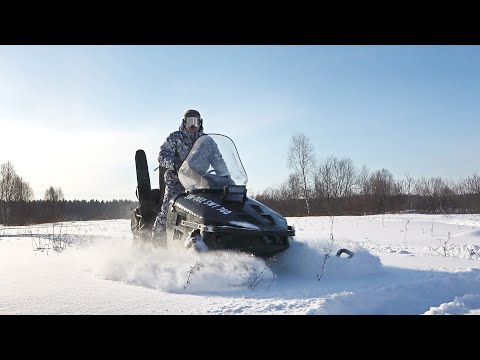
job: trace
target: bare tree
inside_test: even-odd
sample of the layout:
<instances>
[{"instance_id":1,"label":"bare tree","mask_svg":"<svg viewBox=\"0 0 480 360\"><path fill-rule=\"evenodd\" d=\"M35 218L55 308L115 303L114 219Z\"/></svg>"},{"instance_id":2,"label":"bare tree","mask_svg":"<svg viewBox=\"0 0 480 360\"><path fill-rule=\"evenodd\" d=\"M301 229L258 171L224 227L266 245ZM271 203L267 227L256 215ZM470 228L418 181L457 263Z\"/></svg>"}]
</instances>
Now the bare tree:
<instances>
[{"instance_id":1,"label":"bare tree","mask_svg":"<svg viewBox=\"0 0 480 360\"><path fill-rule=\"evenodd\" d=\"M62 189L59 187L55 187L51 186L45 191L44 198L46 201L50 201L52 204L52 210L53 220L56 221L58 216L58 204L59 202L64 200L64 195Z\"/></svg>"},{"instance_id":2,"label":"bare tree","mask_svg":"<svg viewBox=\"0 0 480 360\"><path fill-rule=\"evenodd\" d=\"M411 195L412 188L413 186L413 179L408 172L405 175L405 194L409 196Z\"/></svg>"},{"instance_id":3,"label":"bare tree","mask_svg":"<svg viewBox=\"0 0 480 360\"><path fill-rule=\"evenodd\" d=\"M336 168L336 173L337 193L338 197L347 197L352 195L353 191L354 180L356 175L356 170L351 159L347 158L343 158L339 159L336 159L336 163L335 170Z\"/></svg>"},{"instance_id":4,"label":"bare tree","mask_svg":"<svg viewBox=\"0 0 480 360\"><path fill-rule=\"evenodd\" d=\"M0 166L0 208L1 220L3 224L8 225L10 224L10 213L12 209L12 202L29 201L33 199L33 191L28 183L21 177L17 175L13 164L9 161Z\"/></svg>"},{"instance_id":5,"label":"bare tree","mask_svg":"<svg viewBox=\"0 0 480 360\"><path fill-rule=\"evenodd\" d=\"M64 199L64 195L62 190L60 187L56 187L50 186L45 192L44 196L44 200L49 201L57 202L59 201L63 201Z\"/></svg>"},{"instance_id":6,"label":"bare tree","mask_svg":"<svg viewBox=\"0 0 480 360\"><path fill-rule=\"evenodd\" d=\"M301 180L297 174L290 174L288 178L285 182L280 185L280 189L281 195L283 199L297 199L301 198L301 195L303 191L302 186Z\"/></svg>"},{"instance_id":7,"label":"bare tree","mask_svg":"<svg viewBox=\"0 0 480 360\"><path fill-rule=\"evenodd\" d=\"M440 177L432 178L434 186L434 194L435 198L436 206L441 212L449 211L452 203L452 199L454 192L452 189L453 186L451 185L449 180L445 180Z\"/></svg>"},{"instance_id":8,"label":"bare tree","mask_svg":"<svg viewBox=\"0 0 480 360\"><path fill-rule=\"evenodd\" d=\"M475 174L471 177L469 177L466 179L467 187L468 185L468 190L471 194L475 194L480 195L480 176L479 174Z\"/></svg>"},{"instance_id":9,"label":"bare tree","mask_svg":"<svg viewBox=\"0 0 480 360\"><path fill-rule=\"evenodd\" d=\"M305 200L307 212L307 215L310 215L309 196L311 179L310 178L312 172L315 164L314 148L307 137L301 133L295 133L293 136L290 144L287 163L288 167L294 170L294 174L297 175L300 180L303 196Z\"/></svg>"},{"instance_id":10,"label":"bare tree","mask_svg":"<svg viewBox=\"0 0 480 360\"><path fill-rule=\"evenodd\" d=\"M367 166L363 165L360 170L357 174L355 183L357 187L357 193L362 195L366 195L371 193L369 178L370 178L370 172Z\"/></svg>"},{"instance_id":11,"label":"bare tree","mask_svg":"<svg viewBox=\"0 0 480 360\"><path fill-rule=\"evenodd\" d=\"M386 169L376 171L371 175L369 180L371 191L375 198L377 203L377 212L384 213L388 207L388 200L390 196L394 193L395 187L394 189L395 183L392 173Z\"/></svg>"},{"instance_id":12,"label":"bare tree","mask_svg":"<svg viewBox=\"0 0 480 360\"><path fill-rule=\"evenodd\" d=\"M16 175L14 167L12 163L9 161L0 166L0 204L2 219L3 224L8 225L9 221L10 204L14 199L14 187L17 175Z\"/></svg>"},{"instance_id":13,"label":"bare tree","mask_svg":"<svg viewBox=\"0 0 480 360\"><path fill-rule=\"evenodd\" d=\"M351 159L345 158L339 158L331 156L321 161L316 170L314 178L314 184L315 196L326 198L326 201L329 211L332 209L332 203L331 199L345 198L346 199L353 194L356 172L356 170Z\"/></svg>"},{"instance_id":14,"label":"bare tree","mask_svg":"<svg viewBox=\"0 0 480 360\"><path fill-rule=\"evenodd\" d=\"M475 173L472 177L468 177L465 181L466 192L473 197L474 204L473 205L475 211L479 211L480 209L480 175Z\"/></svg>"},{"instance_id":15,"label":"bare tree","mask_svg":"<svg viewBox=\"0 0 480 360\"><path fill-rule=\"evenodd\" d=\"M29 201L33 200L34 196L34 195L33 191L28 182L24 181L22 177L18 176L16 176L14 180L14 192L13 201Z\"/></svg>"},{"instance_id":16,"label":"bare tree","mask_svg":"<svg viewBox=\"0 0 480 360\"><path fill-rule=\"evenodd\" d=\"M321 161L317 168L314 178L314 182L315 196L326 198L328 201L332 195L333 183L333 156L330 156Z\"/></svg>"},{"instance_id":17,"label":"bare tree","mask_svg":"<svg viewBox=\"0 0 480 360\"><path fill-rule=\"evenodd\" d=\"M452 186L448 184L448 182L439 177L434 177L428 178L422 177L415 182L414 187L415 193L421 197L424 204L424 210L432 213L438 210L442 211L442 212L449 208L451 204L451 199L454 194L454 190L452 190ZM456 186L456 190L457 192L460 186Z\"/></svg>"},{"instance_id":18,"label":"bare tree","mask_svg":"<svg viewBox=\"0 0 480 360\"><path fill-rule=\"evenodd\" d=\"M411 194L413 189L413 180L414 182L413 176L412 178L408 172L406 174L405 172L404 188L404 192L407 196L408 200L408 209L411 210L412 208L412 198Z\"/></svg>"}]
</instances>

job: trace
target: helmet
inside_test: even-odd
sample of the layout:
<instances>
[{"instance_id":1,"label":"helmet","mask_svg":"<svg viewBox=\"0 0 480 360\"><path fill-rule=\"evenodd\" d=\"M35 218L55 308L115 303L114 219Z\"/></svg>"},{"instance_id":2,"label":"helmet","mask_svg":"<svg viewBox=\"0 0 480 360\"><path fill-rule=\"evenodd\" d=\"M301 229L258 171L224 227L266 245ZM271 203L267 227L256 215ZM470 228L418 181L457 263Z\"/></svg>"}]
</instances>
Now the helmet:
<instances>
[{"instance_id":1,"label":"helmet","mask_svg":"<svg viewBox=\"0 0 480 360\"><path fill-rule=\"evenodd\" d=\"M194 126L194 127L198 127L202 126L203 121L200 114L197 110L189 109L191 110L187 110L184 114L183 123L186 128Z\"/></svg>"},{"instance_id":2,"label":"helmet","mask_svg":"<svg viewBox=\"0 0 480 360\"><path fill-rule=\"evenodd\" d=\"M191 110L187 110L184 114L184 119L188 117L197 117L201 118L201 117L200 113L196 110L190 109Z\"/></svg>"}]
</instances>

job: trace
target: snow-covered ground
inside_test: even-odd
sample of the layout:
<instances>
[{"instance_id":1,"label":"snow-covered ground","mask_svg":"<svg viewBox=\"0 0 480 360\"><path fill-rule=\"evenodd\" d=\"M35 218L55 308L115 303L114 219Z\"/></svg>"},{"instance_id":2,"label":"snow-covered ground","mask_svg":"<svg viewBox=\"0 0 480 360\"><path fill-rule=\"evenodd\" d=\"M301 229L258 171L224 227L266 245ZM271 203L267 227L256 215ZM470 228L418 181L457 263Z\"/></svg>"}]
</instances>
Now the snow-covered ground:
<instances>
[{"instance_id":1,"label":"snow-covered ground","mask_svg":"<svg viewBox=\"0 0 480 360\"><path fill-rule=\"evenodd\" d=\"M199 254L185 251L174 252L146 246L140 247L133 244L128 220L78 222L21 227L0 227L0 314L311 314L480 314L480 215L433 215L404 214L354 217L316 217L286 218L295 227L297 236L289 249L274 259L266 261L248 255L224 252ZM353 258L334 256L339 247L354 251Z\"/></svg>"}]
</instances>

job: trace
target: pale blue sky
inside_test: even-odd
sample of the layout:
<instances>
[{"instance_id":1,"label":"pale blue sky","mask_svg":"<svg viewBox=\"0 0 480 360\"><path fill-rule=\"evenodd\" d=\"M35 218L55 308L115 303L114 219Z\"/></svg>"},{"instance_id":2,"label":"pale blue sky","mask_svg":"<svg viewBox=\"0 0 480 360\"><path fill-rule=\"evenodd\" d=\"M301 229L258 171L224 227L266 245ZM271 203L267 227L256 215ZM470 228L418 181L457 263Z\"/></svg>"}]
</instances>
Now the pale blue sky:
<instances>
[{"instance_id":1,"label":"pale blue sky","mask_svg":"<svg viewBox=\"0 0 480 360\"><path fill-rule=\"evenodd\" d=\"M18 174L32 186L36 198L42 198L44 190L50 186L61 186L67 199L135 199L134 153L137 148L146 149L152 178L160 145L170 132L177 130L184 111L193 107L201 112L206 132L224 133L235 141L249 178L248 189L255 194L269 186L276 186L289 176L286 161L289 142L293 133L302 131L315 147L318 159L332 155L351 158L357 167L365 165L372 171L386 167L398 180L408 173L415 178L437 176L455 180L480 172L478 139L480 134L480 46L242 46L238 45L194 46L77 46L0 46L0 164L11 160Z\"/></svg>"}]
</instances>

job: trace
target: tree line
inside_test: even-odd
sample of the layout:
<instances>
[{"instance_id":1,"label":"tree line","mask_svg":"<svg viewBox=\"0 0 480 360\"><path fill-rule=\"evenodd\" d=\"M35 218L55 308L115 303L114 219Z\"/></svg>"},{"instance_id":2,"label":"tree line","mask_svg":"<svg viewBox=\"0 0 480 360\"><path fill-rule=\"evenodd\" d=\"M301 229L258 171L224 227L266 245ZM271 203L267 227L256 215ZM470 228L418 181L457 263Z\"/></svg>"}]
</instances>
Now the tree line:
<instances>
[{"instance_id":1,"label":"tree line","mask_svg":"<svg viewBox=\"0 0 480 360\"><path fill-rule=\"evenodd\" d=\"M51 186L45 190L43 200L33 200L34 194L32 189L27 181L17 174L13 165L10 161L0 165L0 223L4 225L26 225L50 222L65 221L78 221L97 220L120 219L129 219L131 215L131 209L137 206L138 202L134 201L124 200L103 201L93 200L88 201L82 200L66 201L61 187L55 187Z\"/></svg>"},{"instance_id":2,"label":"tree line","mask_svg":"<svg viewBox=\"0 0 480 360\"><path fill-rule=\"evenodd\" d=\"M404 178L396 180L390 170L384 169L371 171L364 165L358 169L350 158L330 156L317 161L314 148L307 136L301 133L296 133L292 137L288 151L287 165L291 171L287 179L277 187L270 187L256 195L255 198L285 216L357 215L406 212L433 213L480 213L480 175L476 174L455 182L436 177L414 179L407 173Z\"/></svg>"},{"instance_id":3,"label":"tree line","mask_svg":"<svg viewBox=\"0 0 480 360\"><path fill-rule=\"evenodd\" d=\"M78 221L99 220L122 219L129 219L132 213L131 209L137 206L138 202L127 200L122 200L104 201L92 200L88 201L84 200L62 200L58 201L46 200L35 200L33 201L20 201L12 202L7 207L4 201L0 201L0 206L5 207L8 211L8 217L2 219L3 225L26 225L64 221Z\"/></svg>"},{"instance_id":4,"label":"tree line","mask_svg":"<svg viewBox=\"0 0 480 360\"><path fill-rule=\"evenodd\" d=\"M292 137L288 151L287 166L291 171L287 179L278 186L268 188L252 197L286 216L357 215L408 212L431 213L480 213L480 175L476 174L455 182L436 177L414 179L407 173L403 179L395 179L392 173L386 169L371 171L364 165L357 169L350 158L331 156L316 161L315 150L308 137L301 133L296 133ZM138 201L120 200L107 201L83 200L66 201L61 188L52 186L45 190L44 200L33 200L34 195L31 187L23 178L16 173L12 163L8 162L0 166L0 223L6 225L23 225L47 222L122 219L130 218L132 209L138 205Z\"/></svg>"}]
</instances>

